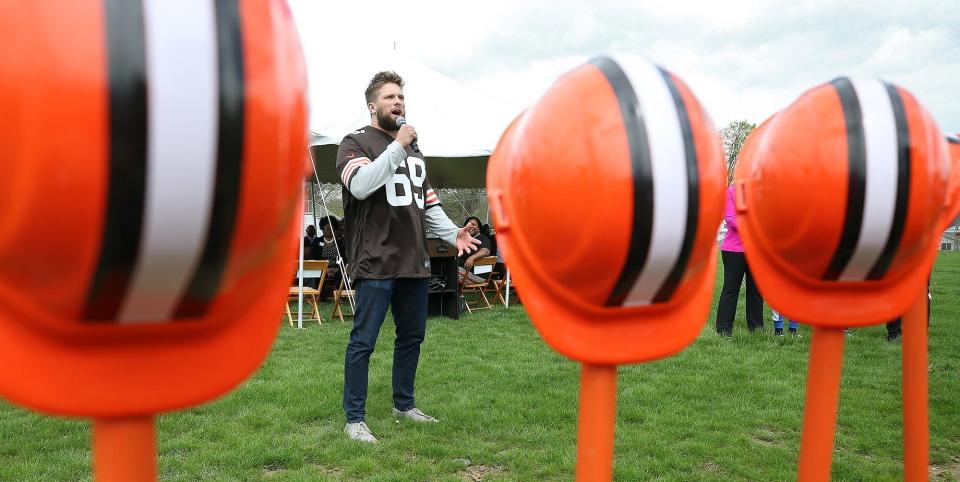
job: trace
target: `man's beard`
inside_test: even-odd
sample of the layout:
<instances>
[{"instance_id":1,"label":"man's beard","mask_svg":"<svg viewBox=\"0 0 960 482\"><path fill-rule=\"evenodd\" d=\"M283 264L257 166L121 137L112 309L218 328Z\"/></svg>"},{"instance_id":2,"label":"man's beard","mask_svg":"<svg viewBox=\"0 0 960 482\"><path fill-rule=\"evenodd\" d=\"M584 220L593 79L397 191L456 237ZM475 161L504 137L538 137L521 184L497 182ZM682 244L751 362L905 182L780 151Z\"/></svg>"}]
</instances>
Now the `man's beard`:
<instances>
[{"instance_id":1,"label":"man's beard","mask_svg":"<svg viewBox=\"0 0 960 482\"><path fill-rule=\"evenodd\" d=\"M391 117L393 113L389 112L383 113L378 112L377 115L378 124L381 129L388 131L396 131L401 127L397 125L396 120Z\"/></svg>"}]
</instances>

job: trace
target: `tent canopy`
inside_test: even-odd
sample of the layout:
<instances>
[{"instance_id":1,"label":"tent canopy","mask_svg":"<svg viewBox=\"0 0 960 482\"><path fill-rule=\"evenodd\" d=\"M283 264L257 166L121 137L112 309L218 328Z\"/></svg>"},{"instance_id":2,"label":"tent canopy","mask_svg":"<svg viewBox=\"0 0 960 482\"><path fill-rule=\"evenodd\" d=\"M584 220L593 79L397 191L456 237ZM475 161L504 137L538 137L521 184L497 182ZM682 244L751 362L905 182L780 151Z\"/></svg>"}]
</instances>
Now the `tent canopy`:
<instances>
[{"instance_id":1,"label":"tent canopy","mask_svg":"<svg viewBox=\"0 0 960 482\"><path fill-rule=\"evenodd\" d=\"M337 182L336 159L338 144L344 136L369 124L370 120L364 97L364 91L371 77L378 71L393 70L404 78L407 120L420 132L419 147L426 157L428 174L431 184L436 187L485 187L486 160L493 150L501 134L516 114L499 101L466 86L418 62L395 52L373 53L355 52L345 48L342 54L326 59L307 58L310 92L310 149L320 182Z\"/></svg>"},{"instance_id":2,"label":"tent canopy","mask_svg":"<svg viewBox=\"0 0 960 482\"><path fill-rule=\"evenodd\" d=\"M446 157L426 156L428 174L431 185L437 188L485 188L486 165L489 154L464 157ZM310 149L320 183L339 183L335 163L338 144L313 144Z\"/></svg>"}]
</instances>

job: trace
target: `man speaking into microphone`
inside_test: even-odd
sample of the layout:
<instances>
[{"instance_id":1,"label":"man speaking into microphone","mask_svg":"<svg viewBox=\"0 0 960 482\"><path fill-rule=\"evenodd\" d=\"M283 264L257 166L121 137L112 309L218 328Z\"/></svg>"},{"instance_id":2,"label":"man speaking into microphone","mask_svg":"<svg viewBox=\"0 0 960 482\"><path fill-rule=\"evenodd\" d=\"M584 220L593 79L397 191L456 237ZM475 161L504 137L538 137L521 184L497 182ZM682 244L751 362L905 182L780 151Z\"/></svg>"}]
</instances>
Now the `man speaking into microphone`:
<instances>
[{"instance_id":1,"label":"man speaking into microphone","mask_svg":"<svg viewBox=\"0 0 960 482\"><path fill-rule=\"evenodd\" d=\"M457 228L441 209L439 199L427 180L426 165L416 145L417 130L405 120L404 82L396 72L385 71L375 74L366 88L365 94L371 124L350 134L341 141L336 162L342 184L349 265L348 269L356 294L356 311L345 357L343 406L346 414L346 432L349 438L370 443L378 442L365 422L369 361L389 305L396 325L392 381L395 418L434 423L438 420L417 408L414 399L414 385L421 344L425 336L428 281L431 273L424 229L428 228L461 253L474 251L478 242L466 230Z\"/></svg>"}]
</instances>

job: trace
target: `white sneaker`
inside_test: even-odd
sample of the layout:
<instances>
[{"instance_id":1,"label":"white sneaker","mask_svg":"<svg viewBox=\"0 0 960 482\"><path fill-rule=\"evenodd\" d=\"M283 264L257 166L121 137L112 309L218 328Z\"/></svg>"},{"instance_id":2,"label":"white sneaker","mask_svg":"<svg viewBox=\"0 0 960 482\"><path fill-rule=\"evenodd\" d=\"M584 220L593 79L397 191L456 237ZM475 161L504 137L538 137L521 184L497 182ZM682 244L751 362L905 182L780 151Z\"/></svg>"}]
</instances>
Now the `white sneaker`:
<instances>
[{"instance_id":1,"label":"white sneaker","mask_svg":"<svg viewBox=\"0 0 960 482\"><path fill-rule=\"evenodd\" d=\"M345 431L349 438L355 440L367 443L377 443L378 441L364 421L355 423L347 423L345 427Z\"/></svg>"},{"instance_id":2,"label":"white sneaker","mask_svg":"<svg viewBox=\"0 0 960 482\"><path fill-rule=\"evenodd\" d=\"M402 418L406 418L416 422L427 423L437 423L440 421L432 416L426 414L419 409L415 408L405 411L401 411L395 408L394 407L393 412L394 417L398 420Z\"/></svg>"}]
</instances>

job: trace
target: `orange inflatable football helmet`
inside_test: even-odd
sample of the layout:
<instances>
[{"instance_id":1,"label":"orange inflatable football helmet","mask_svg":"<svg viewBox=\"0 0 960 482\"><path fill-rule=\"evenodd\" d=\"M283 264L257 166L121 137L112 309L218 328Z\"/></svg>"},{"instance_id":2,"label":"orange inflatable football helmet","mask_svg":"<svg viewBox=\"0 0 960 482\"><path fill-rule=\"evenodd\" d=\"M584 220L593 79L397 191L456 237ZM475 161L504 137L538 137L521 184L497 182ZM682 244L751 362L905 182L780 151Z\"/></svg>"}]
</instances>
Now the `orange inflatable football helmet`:
<instances>
[{"instance_id":1,"label":"orange inflatable football helmet","mask_svg":"<svg viewBox=\"0 0 960 482\"><path fill-rule=\"evenodd\" d=\"M552 347L569 357L588 363L609 365L653 359L680 351L700 333L709 309L716 264L715 236L722 214L726 174L719 137L703 108L683 81L670 72L646 62L627 64L602 56L560 77L535 105L521 115L507 128L489 163L487 181L493 219L503 251L534 324Z\"/></svg>"},{"instance_id":2,"label":"orange inflatable football helmet","mask_svg":"<svg viewBox=\"0 0 960 482\"><path fill-rule=\"evenodd\" d=\"M951 159L951 173L948 185L947 201L945 207L941 225L942 230L947 229L955 218L960 217L960 132L956 135L946 137L949 155Z\"/></svg>"},{"instance_id":3,"label":"orange inflatable football helmet","mask_svg":"<svg viewBox=\"0 0 960 482\"><path fill-rule=\"evenodd\" d=\"M933 248L945 195L948 163L945 144L934 120L907 90L874 78L843 78L813 88L754 132L742 153L736 175L736 197L740 230L750 268L767 300L789 317L806 323L842 327L882 323L900 316L923 291L935 252Z\"/></svg>"},{"instance_id":4,"label":"orange inflatable football helmet","mask_svg":"<svg viewBox=\"0 0 960 482\"><path fill-rule=\"evenodd\" d=\"M55 0L47 2L6 2L0 10L0 111L0 149L4 149L0 214L0 395L22 405L58 415L115 416L155 413L193 405L227 392L254 371L267 354L275 336L297 244L306 124L304 64L290 13L283 1L194 2L187 9L182 2Z\"/></svg>"}]
</instances>

